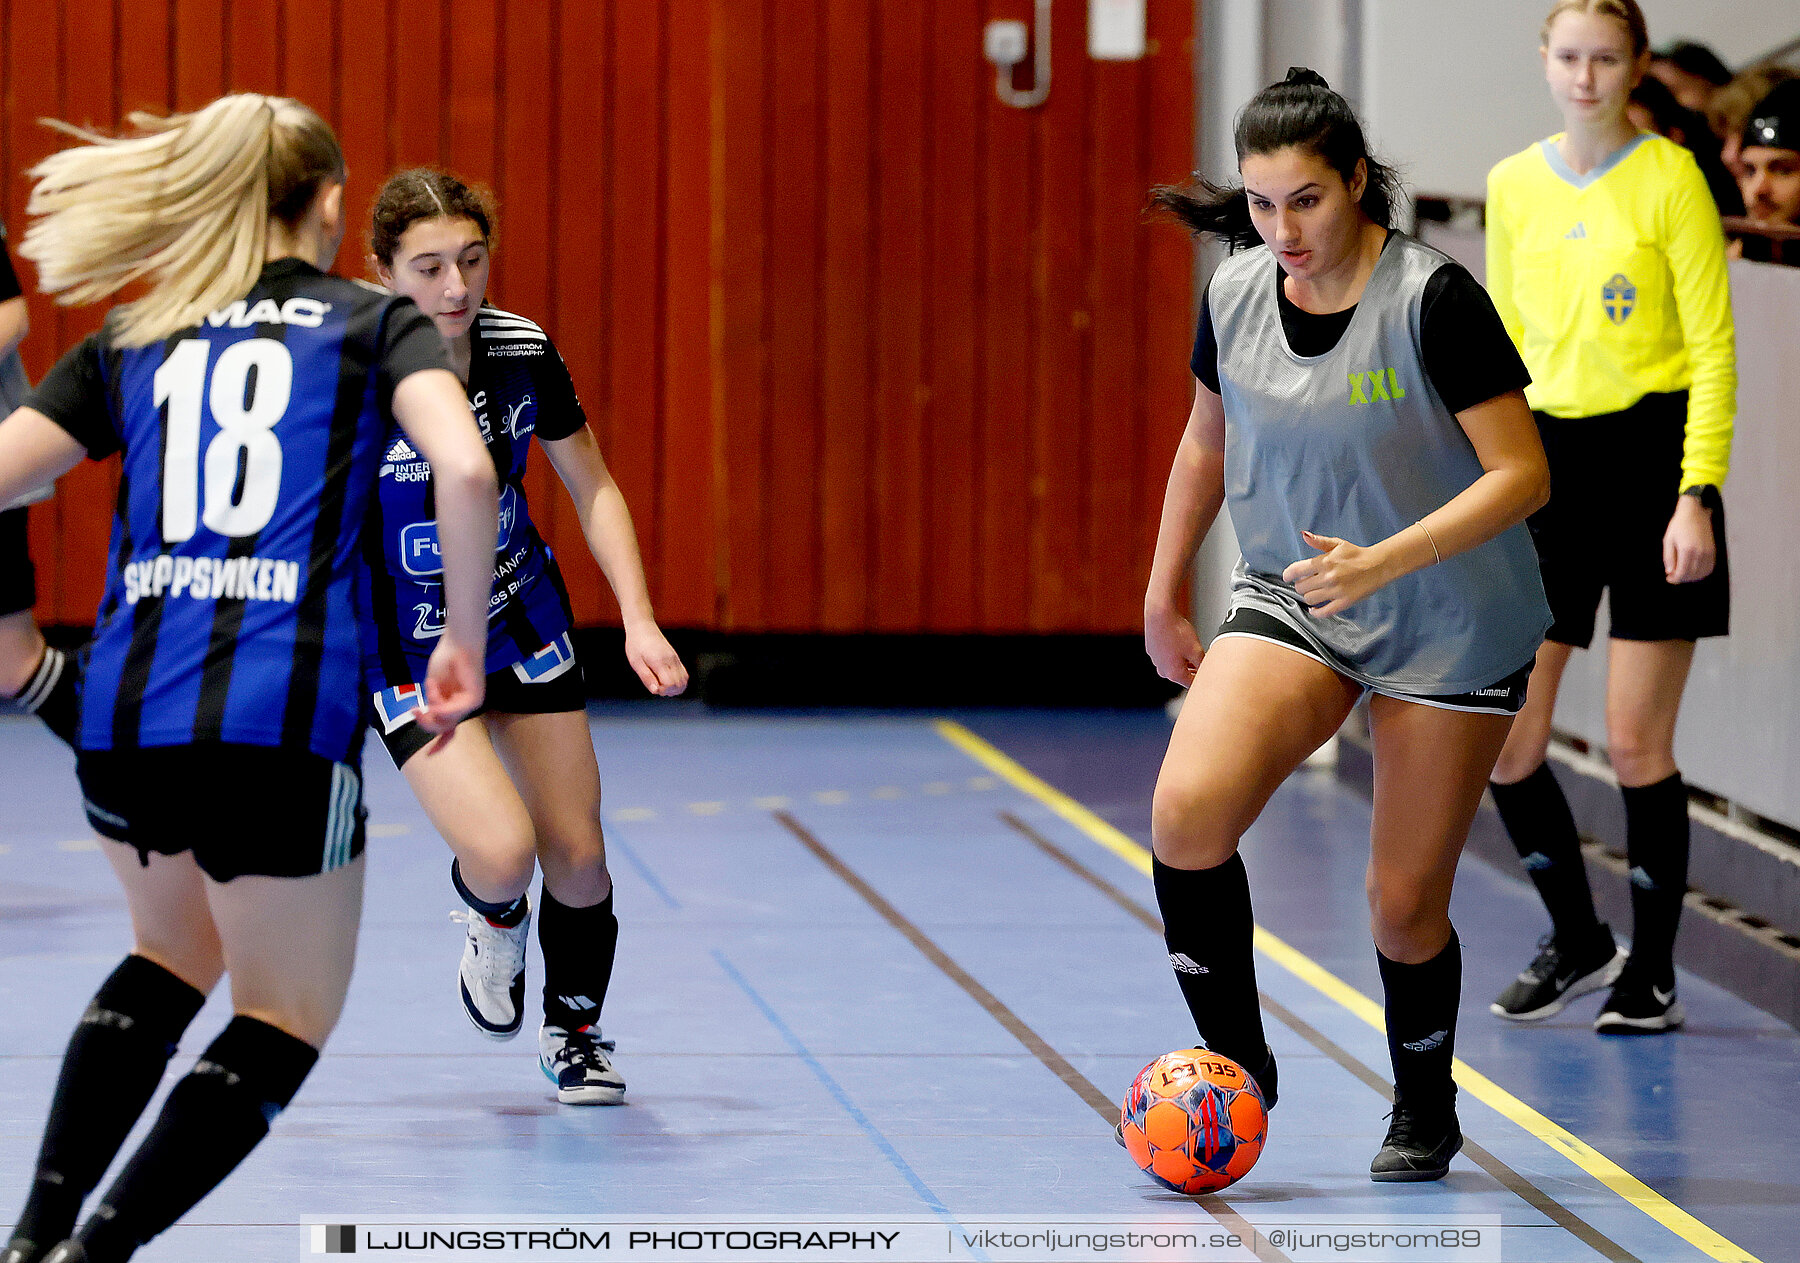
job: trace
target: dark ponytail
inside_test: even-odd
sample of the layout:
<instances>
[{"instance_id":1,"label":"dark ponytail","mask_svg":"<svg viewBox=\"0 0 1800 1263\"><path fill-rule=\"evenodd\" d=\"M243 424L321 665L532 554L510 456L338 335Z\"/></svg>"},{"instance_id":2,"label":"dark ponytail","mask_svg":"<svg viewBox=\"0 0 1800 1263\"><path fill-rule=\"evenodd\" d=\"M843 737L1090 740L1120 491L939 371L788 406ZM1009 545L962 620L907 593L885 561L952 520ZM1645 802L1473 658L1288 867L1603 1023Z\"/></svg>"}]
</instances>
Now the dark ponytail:
<instances>
[{"instance_id":1,"label":"dark ponytail","mask_svg":"<svg viewBox=\"0 0 1800 1263\"><path fill-rule=\"evenodd\" d=\"M1293 67L1283 81L1263 89L1241 110L1234 128L1235 150L1240 163L1245 156L1267 154L1295 146L1321 157L1349 185L1359 161L1366 164L1367 183L1359 204L1373 222L1391 228L1395 208L1401 198L1401 184L1395 171L1372 156L1354 110L1319 74L1305 67ZM1158 186L1151 191L1150 208L1172 215L1195 233L1217 236L1235 250L1260 244L1260 237L1252 224L1246 192L1239 186L1219 185L1197 178L1182 186Z\"/></svg>"}]
</instances>

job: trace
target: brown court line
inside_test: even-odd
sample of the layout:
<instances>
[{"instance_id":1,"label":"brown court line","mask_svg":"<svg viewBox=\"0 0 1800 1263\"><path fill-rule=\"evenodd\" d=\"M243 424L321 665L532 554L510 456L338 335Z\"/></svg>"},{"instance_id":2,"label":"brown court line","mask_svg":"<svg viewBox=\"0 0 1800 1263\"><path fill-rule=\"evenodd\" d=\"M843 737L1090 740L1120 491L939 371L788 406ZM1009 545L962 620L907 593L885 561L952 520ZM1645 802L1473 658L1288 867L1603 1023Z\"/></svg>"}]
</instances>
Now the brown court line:
<instances>
[{"instance_id":1,"label":"brown court line","mask_svg":"<svg viewBox=\"0 0 1800 1263\"><path fill-rule=\"evenodd\" d=\"M1545 1193L1490 1152L1466 1138L1462 1151L1507 1189L1613 1263L1640 1263L1632 1254ZM1161 938L1165 930L1160 918L1010 812L1002 811L999 818L1039 849L1093 887ZM1264 992L1257 992L1262 1006L1332 1060L1392 1103L1392 1089L1385 1079L1346 1050Z\"/></svg>"},{"instance_id":2,"label":"brown court line","mask_svg":"<svg viewBox=\"0 0 1800 1263\"><path fill-rule=\"evenodd\" d=\"M799 841L980 1006L1111 1126L1117 1122L1120 1108L1057 1051L812 834L803 824L785 810L771 813ZM1292 1261L1218 1195L1202 1195L1193 1199L1222 1226L1249 1244L1256 1258L1267 1263L1288 1263Z\"/></svg>"}]
</instances>

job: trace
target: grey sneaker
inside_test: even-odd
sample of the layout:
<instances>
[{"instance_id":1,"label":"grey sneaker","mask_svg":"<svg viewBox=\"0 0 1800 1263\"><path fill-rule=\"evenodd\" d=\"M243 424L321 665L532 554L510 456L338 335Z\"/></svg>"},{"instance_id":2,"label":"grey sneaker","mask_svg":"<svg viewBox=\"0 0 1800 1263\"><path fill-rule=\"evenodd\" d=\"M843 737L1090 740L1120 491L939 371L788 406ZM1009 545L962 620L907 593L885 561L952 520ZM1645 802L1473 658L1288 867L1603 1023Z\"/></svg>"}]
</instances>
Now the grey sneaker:
<instances>
[{"instance_id":1,"label":"grey sneaker","mask_svg":"<svg viewBox=\"0 0 1800 1263\"><path fill-rule=\"evenodd\" d=\"M1572 998L1612 985L1618 978L1626 960L1626 951L1614 944L1609 927L1603 925L1588 944L1568 948L1550 934L1539 940L1539 954L1490 1006L1490 1013L1512 1021L1533 1021L1547 1018L1561 1011Z\"/></svg>"}]
</instances>

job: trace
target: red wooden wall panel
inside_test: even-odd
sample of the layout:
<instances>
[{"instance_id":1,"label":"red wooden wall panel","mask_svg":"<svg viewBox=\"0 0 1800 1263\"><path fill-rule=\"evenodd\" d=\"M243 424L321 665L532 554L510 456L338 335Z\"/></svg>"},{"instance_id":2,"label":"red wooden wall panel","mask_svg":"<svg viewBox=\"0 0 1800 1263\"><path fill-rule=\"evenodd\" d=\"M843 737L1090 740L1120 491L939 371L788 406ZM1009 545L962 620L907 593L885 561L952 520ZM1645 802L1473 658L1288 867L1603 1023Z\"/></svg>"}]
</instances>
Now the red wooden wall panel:
<instances>
[{"instance_id":1,"label":"red wooden wall panel","mask_svg":"<svg viewBox=\"0 0 1800 1263\"><path fill-rule=\"evenodd\" d=\"M281 92L310 102L328 117L341 117L342 109L337 60L340 44L336 10L332 4L318 0L281 0L280 14L281 44Z\"/></svg>"},{"instance_id":2,"label":"red wooden wall panel","mask_svg":"<svg viewBox=\"0 0 1800 1263\"><path fill-rule=\"evenodd\" d=\"M68 493L54 502L64 546L56 582L57 600L86 609L96 608L104 589L107 537L103 531L90 528L88 519L104 522L101 506L110 507L117 490L116 466L84 462L62 481ZM111 5L72 5L62 10L59 64L81 63L84 72L63 77L59 117L84 125L107 126L117 116L117 61L109 57L87 59L87 50L116 48L118 33ZM52 331L55 346L70 346L97 328L102 314L96 309L61 309L49 320L32 319L34 328ZM33 73L43 74L41 61Z\"/></svg>"},{"instance_id":3,"label":"red wooden wall panel","mask_svg":"<svg viewBox=\"0 0 1800 1263\"><path fill-rule=\"evenodd\" d=\"M986 264L977 290L984 317L985 379L982 401L981 486L981 626L1004 631L1028 627L1031 595L1029 555L1035 490L1031 475L1032 366L1037 353L1036 312L1030 301L1037 281L1032 261L1042 247L1034 228L1040 192L1032 177L1037 165L1036 138L1043 126L1031 113L995 104L990 87L982 95L987 127L983 195ZM1018 15L1023 15L1027 6L1014 0Z\"/></svg>"},{"instance_id":4,"label":"red wooden wall panel","mask_svg":"<svg viewBox=\"0 0 1800 1263\"><path fill-rule=\"evenodd\" d=\"M284 91L282 80L282 53L285 42L280 0L228 0L225 10L226 73L230 90L275 93ZM70 7L84 7L76 0ZM315 107L323 110L328 107L322 103Z\"/></svg>"},{"instance_id":5,"label":"red wooden wall panel","mask_svg":"<svg viewBox=\"0 0 1800 1263\"><path fill-rule=\"evenodd\" d=\"M722 613L723 553L716 527L720 493L713 447L713 385L715 357L711 333L713 282L713 228L711 210L714 71L710 11L696 0L669 0L665 108L668 128L663 153L667 214L666 282L660 331L666 359L661 387L662 585L655 591L660 619L674 626L717 627ZM642 365L624 363L619 371L642 372Z\"/></svg>"},{"instance_id":6,"label":"red wooden wall panel","mask_svg":"<svg viewBox=\"0 0 1800 1263\"><path fill-rule=\"evenodd\" d=\"M580 206L564 210L562 221L574 230L580 219L605 229L593 239L605 249L605 287L578 282L563 304L573 322L592 321L596 355L604 354L611 370L588 377L605 395L603 442L614 476L633 512L652 590L659 590L663 574L663 490L659 482L659 378L665 370L662 341L665 232L664 150L667 140L662 114L667 72L667 16L658 5L646 3L615 8L609 41L594 40L609 59L581 82L576 91L607 109L601 163L591 161L597 151L577 132L560 165L594 180ZM576 51L573 42L563 49L565 59ZM622 66L639 68L633 74L615 71Z\"/></svg>"},{"instance_id":7,"label":"red wooden wall panel","mask_svg":"<svg viewBox=\"0 0 1800 1263\"><path fill-rule=\"evenodd\" d=\"M176 91L175 109L185 111L198 108L226 90L227 80L226 10L227 0L175 0L169 23L175 55ZM154 21L153 15L140 15L140 21Z\"/></svg>"},{"instance_id":8,"label":"red wooden wall panel","mask_svg":"<svg viewBox=\"0 0 1800 1263\"><path fill-rule=\"evenodd\" d=\"M829 632L862 631L868 627L873 533L866 487L874 383L873 358L875 154L869 140L874 120L875 90L871 66L875 44L874 11L878 0L831 0L825 11L824 39L826 47L823 187L825 191L822 286L823 338L821 452L818 471L818 499L821 530L820 629Z\"/></svg>"},{"instance_id":9,"label":"red wooden wall panel","mask_svg":"<svg viewBox=\"0 0 1800 1263\"><path fill-rule=\"evenodd\" d=\"M721 616L727 626L762 627L766 585L761 562L765 524L764 473L768 423L767 372L767 124L765 116L768 63L765 41L771 0L716 0L713 10L714 87L712 161L712 244L714 263L710 300L715 368L712 386L713 449L719 498L715 504L715 523L722 556Z\"/></svg>"},{"instance_id":10,"label":"red wooden wall panel","mask_svg":"<svg viewBox=\"0 0 1800 1263\"><path fill-rule=\"evenodd\" d=\"M1089 580L1086 620L1099 625L1116 625L1141 616L1142 594L1129 591L1108 570L1136 561L1130 549L1137 532L1119 529L1153 508L1137 502L1138 470L1143 448L1144 397L1140 388L1147 366L1141 358L1146 308L1143 304L1144 268L1136 244L1145 235L1140 216L1143 191L1132 186L1144 166L1143 81L1130 63L1093 62L1090 125L1100 142L1088 145L1090 201L1087 228L1092 240L1082 322L1088 335L1090 369L1085 401L1092 417L1086 472L1087 519L1082 525L1082 548L1094 569Z\"/></svg>"},{"instance_id":11,"label":"red wooden wall panel","mask_svg":"<svg viewBox=\"0 0 1800 1263\"><path fill-rule=\"evenodd\" d=\"M817 466L820 442L818 309L822 260L818 228L826 189L820 168L823 57L822 16L818 0L774 0L767 41L775 91L766 122L771 140L767 268L768 331L766 477L761 580L768 594L763 621L773 631L811 631L817 627L820 559Z\"/></svg>"},{"instance_id":12,"label":"red wooden wall panel","mask_svg":"<svg viewBox=\"0 0 1800 1263\"><path fill-rule=\"evenodd\" d=\"M332 119L350 168L345 198L350 222L336 270L347 275L363 274L367 264L371 207L381 179L392 166L390 129L393 93L390 71L391 23L385 6L368 4L365 0L337 0L333 13L339 51L336 62L340 110Z\"/></svg>"},{"instance_id":13,"label":"red wooden wall panel","mask_svg":"<svg viewBox=\"0 0 1800 1263\"><path fill-rule=\"evenodd\" d=\"M1136 517L1135 563L1147 577L1154 549L1163 494L1180 435L1191 409L1196 384L1190 373L1168 371L1172 365L1189 363L1194 332L1190 322L1172 317L1193 310L1192 251L1183 235L1161 224L1141 235L1142 380L1144 416L1140 442L1139 493L1141 508ZM1168 127L1167 119L1193 119L1200 34L1192 28L1191 15L1171 5L1150 5L1147 34L1163 69L1147 78L1142 87L1145 98L1142 126L1147 137L1145 173L1157 184L1181 175L1190 164L1194 141L1190 130ZM1141 592L1131 615L1141 620Z\"/></svg>"},{"instance_id":14,"label":"red wooden wall panel","mask_svg":"<svg viewBox=\"0 0 1800 1263\"><path fill-rule=\"evenodd\" d=\"M922 630L924 506L921 451L922 413L928 368L924 360L925 286L931 262L927 253L928 193L924 167L927 159L923 24L920 6L881 4L877 11L879 45L874 63L877 115L871 138L877 153L876 273L877 338L873 449L869 468L871 505L875 513L873 563L873 629L880 631Z\"/></svg>"},{"instance_id":15,"label":"red wooden wall panel","mask_svg":"<svg viewBox=\"0 0 1800 1263\"><path fill-rule=\"evenodd\" d=\"M1039 164L1033 174L1039 247L1033 261L1038 332L1029 480L1032 515L1030 631L1082 631L1093 565L1081 530L1089 511L1084 473L1089 437L1085 401L1091 348L1086 297L1091 189L1085 168L1091 140L1086 81L1085 24L1066 20L1054 26L1055 63L1054 86L1037 132Z\"/></svg>"},{"instance_id":16,"label":"red wooden wall panel","mask_svg":"<svg viewBox=\"0 0 1800 1263\"><path fill-rule=\"evenodd\" d=\"M554 98L546 142L555 158L549 175L547 231L555 245L545 306L526 311L553 333L599 443L622 465L621 453L613 440L616 412L605 389L616 375L608 373L605 346L614 306L612 288L594 285L593 279L614 272L607 229L612 218L606 198L609 172L614 154L608 31L604 22L584 39L559 41L555 51ZM601 593L603 585L591 564L582 564L566 496L538 493L533 500L540 527L557 544L566 536L577 551L564 570L577 620L598 623L606 610ZM539 454L533 489L555 480ZM515 243L509 205L501 211L507 219L508 241L501 247L509 258ZM638 505L641 499L626 487L627 501ZM654 417L653 407L646 406L640 416ZM567 6L557 21L567 21Z\"/></svg>"},{"instance_id":17,"label":"red wooden wall panel","mask_svg":"<svg viewBox=\"0 0 1800 1263\"><path fill-rule=\"evenodd\" d=\"M999 102L979 42L986 19L1031 16L1031 0L454 0L10 0L4 32L0 202L16 235L24 229L25 168L60 143L38 116L118 126L129 109L195 108L225 90L284 91L308 101L337 127L350 167L352 229L337 271L363 275L367 209L383 176L402 165L440 164L495 190L501 209L492 298L544 324L561 347L601 445L634 511L654 601L666 625L739 631L1126 632L1136 629L1163 481L1190 400L1191 251L1176 230L1142 222L1144 191L1191 166L1194 30L1185 0L1149 0L1151 55L1134 64L1089 61L1079 4L1058 6L1053 89L1044 107L1020 111ZM93 465L72 473L32 521L45 622L82 623L100 593L114 472ZM590 624L618 617L559 484L541 459L529 477L537 515L563 560L578 618ZM34 377L99 318L34 297L26 360Z\"/></svg>"},{"instance_id":18,"label":"red wooden wall panel","mask_svg":"<svg viewBox=\"0 0 1800 1263\"><path fill-rule=\"evenodd\" d=\"M928 36L933 55L929 93L931 166L927 177L934 192L929 244L934 279L927 306L925 353L931 369L922 463L925 497L924 618L935 631L958 632L978 629L978 585L981 567L976 521L981 431L977 384L980 352L979 309L982 204L981 129L987 77L969 74L963 58L944 54L978 46L981 35L980 13L971 5L942 5L933 16Z\"/></svg>"}]
</instances>

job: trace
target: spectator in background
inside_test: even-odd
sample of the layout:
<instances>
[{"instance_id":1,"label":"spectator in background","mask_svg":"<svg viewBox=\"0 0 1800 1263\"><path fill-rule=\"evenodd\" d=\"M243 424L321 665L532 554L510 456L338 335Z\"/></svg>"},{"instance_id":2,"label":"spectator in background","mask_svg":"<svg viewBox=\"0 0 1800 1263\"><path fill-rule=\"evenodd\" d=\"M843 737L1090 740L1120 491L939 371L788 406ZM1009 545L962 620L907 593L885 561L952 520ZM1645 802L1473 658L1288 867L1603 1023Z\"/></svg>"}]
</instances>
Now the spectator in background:
<instances>
[{"instance_id":1,"label":"spectator in background","mask_svg":"<svg viewBox=\"0 0 1800 1263\"><path fill-rule=\"evenodd\" d=\"M1648 74L1668 87L1678 102L1686 109L1698 112L1705 110L1714 91L1731 81L1732 73L1711 49L1704 45L1684 40L1675 42L1653 54Z\"/></svg>"},{"instance_id":2,"label":"spectator in background","mask_svg":"<svg viewBox=\"0 0 1800 1263\"><path fill-rule=\"evenodd\" d=\"M1632 91L1627 110L1629 121L1640 130L1654 132L1689 150L1698 164L1722 216L1743 215L1744 207L1737 180L1721 159L1719 141L1712 133L1705 116L1683 105L1662 81L1646 75Z\"/></svg>"},{"instance_id":3,"label":"spectator in background","mask_svg":"<svg viewBox=\"0 0 1800 1263\"><path fill-rule=\"evenodd\" d=\"M1741 180L1744 174L1739 156L1743 130L1754 109L1778 84L1797 77L1797 72L1781 65L1765 64L1744 70L1714 93L1705 110L1706 116L1714 134L1721 142L1721 159L1734 176Z\"/></svg>"},{"instance_id":4,"label":"spectator in background","mask_svg":"<svg viewBox=\"0 0 1800 1263\"><path fill-rule=\"evenodd\" d=\"M1800 226L1800 78L1778 84L1753 111L1741 135L1741 191L1748 218L1760 224L1789 227ZM1800 242L1746 233L1732 245L1732 254L1737 257L1800 266Z\"/></svg>"}]
</instances>

